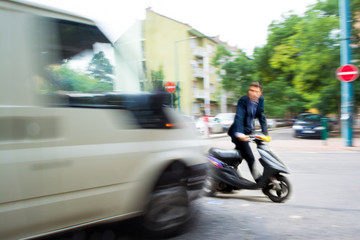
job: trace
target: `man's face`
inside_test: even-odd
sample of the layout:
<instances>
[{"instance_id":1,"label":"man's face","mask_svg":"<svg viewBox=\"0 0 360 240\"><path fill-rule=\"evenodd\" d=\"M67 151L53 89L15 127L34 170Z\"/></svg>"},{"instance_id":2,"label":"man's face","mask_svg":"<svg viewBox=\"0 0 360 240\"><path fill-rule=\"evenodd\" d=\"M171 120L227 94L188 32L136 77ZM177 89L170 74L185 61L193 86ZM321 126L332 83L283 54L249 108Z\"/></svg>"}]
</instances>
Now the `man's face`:
<instances>
[{"instance_id":1,"label":"man's face","mask_svg":"<svg viewBox=\"0 0 360 240\"><path fill-rule=\"evenodd\" d=\"M251 101L257 102L260 97L262 93L260 89L260 88L254 86L250 86L248 91L248 95Z\"/></svg>"}]
</instances>

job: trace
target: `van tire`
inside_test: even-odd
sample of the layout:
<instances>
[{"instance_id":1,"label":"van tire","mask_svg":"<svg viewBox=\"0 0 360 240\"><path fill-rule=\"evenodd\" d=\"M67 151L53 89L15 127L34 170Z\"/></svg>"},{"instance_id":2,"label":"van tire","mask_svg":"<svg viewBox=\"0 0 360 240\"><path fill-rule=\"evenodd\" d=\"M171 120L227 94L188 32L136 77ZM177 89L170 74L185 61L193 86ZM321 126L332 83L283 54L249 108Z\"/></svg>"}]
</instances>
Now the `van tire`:
<instances>
[{"instance_id":1,"label":"van tire","mask_svg":"<svg viewBox=\"0 0 360 240\"><path fill-rule=\"evenodd\" d=\"M155 238L162 237L168 237L173 236L179 233L185 226L191 214L191 208L190 203L185 186L179 183L167 186L157 187L153 192L150 197L148 207L144 215L140 219L142 227L146 236Z\"/></svg>"}]
</instances>

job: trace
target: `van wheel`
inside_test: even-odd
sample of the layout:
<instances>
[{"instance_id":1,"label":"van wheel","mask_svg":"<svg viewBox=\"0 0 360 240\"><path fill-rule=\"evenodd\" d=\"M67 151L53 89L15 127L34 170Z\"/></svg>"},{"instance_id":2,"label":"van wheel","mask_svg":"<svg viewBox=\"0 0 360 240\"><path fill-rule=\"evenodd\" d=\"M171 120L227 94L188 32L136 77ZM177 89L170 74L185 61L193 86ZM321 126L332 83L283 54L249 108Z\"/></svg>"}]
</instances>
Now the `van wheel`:
<instances>
[{"instance_id":1,"label":"van wheel","mask_svg":"<svg viewBox=\"0 0 360 240\"><path fill-rule=\"evenodd\" d=\"M170 186L163 186L155 189L151 195L146 213L142 216L141 221L143 228L148 235L155 237L167 237L172 236L176 234L182 229L189 218L191 211L190 202L187 194L186 187L180 184Z\"/></svg>"},{"instance_id":2,"label":"van wheel","mask_svg":"<svg viewBox=\"0 0 360 240\"><path fill-rule=\"evenodd\" d=\"M215 194L216 190L214 188L214 179L211 177L207 176L205 180L201 194L204 196L209 197L213 197Z\"/></svg>"}]
</instances>

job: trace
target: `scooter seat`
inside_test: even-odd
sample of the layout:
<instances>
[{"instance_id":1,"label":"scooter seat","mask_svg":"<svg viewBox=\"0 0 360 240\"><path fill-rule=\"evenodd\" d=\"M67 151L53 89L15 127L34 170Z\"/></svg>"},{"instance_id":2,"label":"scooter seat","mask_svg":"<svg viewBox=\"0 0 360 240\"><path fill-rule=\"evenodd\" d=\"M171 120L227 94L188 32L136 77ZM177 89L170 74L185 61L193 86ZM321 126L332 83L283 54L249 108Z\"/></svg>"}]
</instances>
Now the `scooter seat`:
<instances>
[{"instance_id":1,"label":"scooter seat","mask_svg":"<svg viewBox=\"0 0 360 240\"><path fill-rule=\"evenodd\" d=\"M236 167L241 163L242 159L242 157L240 151L233 149L229 150L225 149L212 148L209 150L209 154L214 157L226 163Z\"/></svg>"}]
</instances>

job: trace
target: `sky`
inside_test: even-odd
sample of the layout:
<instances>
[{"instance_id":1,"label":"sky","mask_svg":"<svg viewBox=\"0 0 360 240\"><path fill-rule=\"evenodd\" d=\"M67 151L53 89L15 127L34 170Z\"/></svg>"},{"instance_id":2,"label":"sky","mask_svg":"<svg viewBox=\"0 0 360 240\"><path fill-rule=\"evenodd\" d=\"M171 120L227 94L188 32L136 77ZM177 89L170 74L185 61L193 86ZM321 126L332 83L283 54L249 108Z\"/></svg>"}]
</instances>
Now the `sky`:
<instances>
[{"instance_id":1,"label":"sky","mask_svg":"<svg viewBox=\"0 0 360 240\"><path fill-rule=\"evenodd\" d=\"M136 19L144 19L145 15L145 10L148 6L155 12L181 22L187 24L206 35L211 37L219 35L221 40L241 49L251 56L255 47L260 47L266 44L268 26L274 21L281 21L283 15L292 11L297 14L301 14L307 10L309 5L317 2L317 0L26 0L59 8L94 20L107 35L111 41L115 41L122 33L134 23Z\"/></svg>"}]
</instances>

